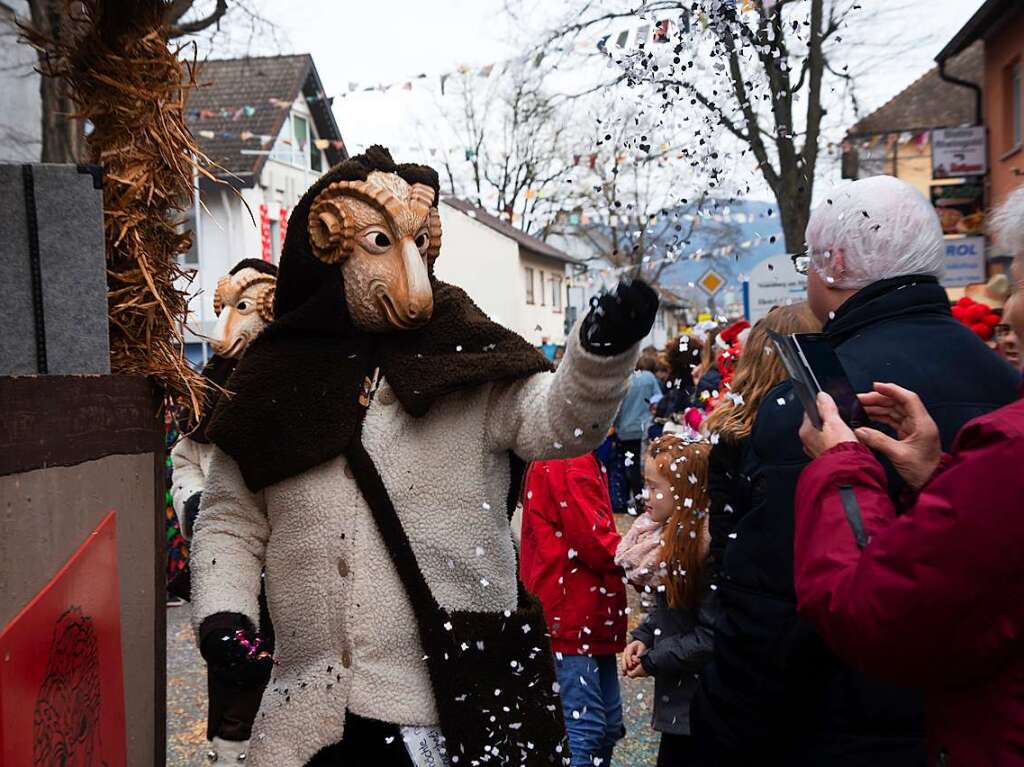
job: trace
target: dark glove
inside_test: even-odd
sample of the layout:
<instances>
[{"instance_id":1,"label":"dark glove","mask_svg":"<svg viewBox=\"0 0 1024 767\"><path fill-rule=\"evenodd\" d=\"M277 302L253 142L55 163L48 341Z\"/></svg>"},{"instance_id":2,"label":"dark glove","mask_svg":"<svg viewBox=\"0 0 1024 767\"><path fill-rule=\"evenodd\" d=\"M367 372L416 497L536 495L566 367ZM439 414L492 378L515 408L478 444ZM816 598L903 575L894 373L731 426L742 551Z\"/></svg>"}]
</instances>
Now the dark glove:
<instances>
[{"instance_id":1,"label":"dark glove","mask_svg":"<svg viewBox=\"0 0 1024 767\"><path fill-rule=\"evenodd\" d=\"M188 498L184 505L184 519L181 521L183 525L183 533L185 537L191 539L195 521L198 516L199 512L202 493L198 491Z\"/></svg>"},{"instance_id":2,"label":"dark glove","mask_svg":"<svg viewBox=\"0 0 1024 767\"><path fill-rule=\"evenodd\" d=\"M249 619L242 614L222 612L209 616L202 621L199 632L199 648L202 656L212 670L237 682L243 682L267 676L273 664L272 647L266 645L254 629Z\"/></svg>"},{"instance_id":3,"label":"dark glove","mask_svg":"<svg viewBox=\"0 0 1024 767\"><path fill-rule=\"evenodd\" d=\"M583 347L589 352L603 356L613 356L623 353L646 336L653 326L659 303L658 296L652 288L641 280L621 281L613 292L591 298L591 309L581 325L580 338Z\"/></svg>"}]
</instances>

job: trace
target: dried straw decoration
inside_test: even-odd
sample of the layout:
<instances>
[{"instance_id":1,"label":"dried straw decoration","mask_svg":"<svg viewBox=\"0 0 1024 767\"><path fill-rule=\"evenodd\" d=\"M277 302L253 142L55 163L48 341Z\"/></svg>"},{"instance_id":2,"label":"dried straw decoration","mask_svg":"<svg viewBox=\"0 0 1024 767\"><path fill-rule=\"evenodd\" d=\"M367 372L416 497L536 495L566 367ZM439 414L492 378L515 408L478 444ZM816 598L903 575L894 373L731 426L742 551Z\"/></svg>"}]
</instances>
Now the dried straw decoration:
<instances>
[{"instance_id":1,"label":"dried straw decoration","mask_svg":"<svg viewBox=\"0 0 1024 767\"><path fill-rule=\"evenodd\" d=\"M185 274L177 260L191 245L191 233L181 231L182 213L193 204L193 170L212 178L203 166L208 164L185 124L184 112L188 91L195 86L195 63L180 60L181 49L169 49L163 15L163 3L158 0L67 0L65 7L71 33L58 42L34 30L23 30L30 43L47 54L43 74L64 79L79 110L75 116L92 122L93 129L87 139L91 162L102 166L111 362L113 372L151 376L172 396L185 397L195 414L201 412L206 383L186 362L181 328L187 316L187 294L176 286Z\"/></svg>"}]
</instances>

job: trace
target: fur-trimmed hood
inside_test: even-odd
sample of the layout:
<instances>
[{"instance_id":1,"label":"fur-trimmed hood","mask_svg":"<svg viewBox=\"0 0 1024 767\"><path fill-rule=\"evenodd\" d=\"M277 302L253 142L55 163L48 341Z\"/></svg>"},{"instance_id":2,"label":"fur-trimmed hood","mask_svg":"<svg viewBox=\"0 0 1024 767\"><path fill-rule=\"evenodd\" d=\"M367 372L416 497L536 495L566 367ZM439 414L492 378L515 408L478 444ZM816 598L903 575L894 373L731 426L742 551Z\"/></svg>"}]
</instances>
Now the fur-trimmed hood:
<instances>
[{"instance_id":1,"label":"fur-trimmed hood","mask_svg":"<svg viewBox=\"0 0 1024 767\"><path fill-rule=\"evenodd\" d=\"M550 369L550 363L524 339L488 319L462 290L431 278L434 292L434 311L430 322L418 329L380 334L365 333L354 326L347 307L341 265L323 263L312 253L307 226L311 203L328 184L346 180L365 180L372 171L396 173L410 183L427 184L438 191L437 173L427 166L395 164L386 149L372 146L366 153L336 165L307 191L291 215L277 282L274 322L255 340L238 365L227 386L234 395L219 402L208 430L210 439L237 462L248 487L255 491L296 475L344 453L357 433L364 409L359 397L366 380L379 368L407 412L423 417L435 401L451 393L496 381L518 379Z\"/></svg>"}]
</instances>

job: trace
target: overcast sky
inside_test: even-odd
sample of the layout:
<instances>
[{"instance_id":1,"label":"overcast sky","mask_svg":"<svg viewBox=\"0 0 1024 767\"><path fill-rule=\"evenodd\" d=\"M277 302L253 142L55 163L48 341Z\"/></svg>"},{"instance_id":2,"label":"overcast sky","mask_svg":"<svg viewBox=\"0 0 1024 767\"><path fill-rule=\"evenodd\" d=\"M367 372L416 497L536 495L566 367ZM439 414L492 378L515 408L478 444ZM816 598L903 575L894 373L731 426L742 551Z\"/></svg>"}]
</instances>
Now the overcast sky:
<instances>
[{"instance_id":1,"label":"overcast sky","mask_svg":"<svg viewBox=\"0 0 1024 767\"><path fill-rule=\"evenodd\" d=\"M262 7L269 18L281 28L283 46L289 51L313 53L324 84L342 91L349 81L392 81L421 73L439 74L462 64L481 65L515 53L520 30L503 19L503 0L441 0L433 3L420 0L262 0ZM981 0L897 0L908 5L907 28L924 41L916 53L903 59L902 65L877 74L871 97L883 101L928 69L935 54L981 4ZM895 0L862 0L863 14L870 16L872 9L892 4ZM891 34L892 30L880 28L880 35Z\"/></svg>"},{"instance_id":2,"label":"overcast sky","mask_svg":"<svg viewBox=\"0 0 1024 767\"><path fill-rule=\"evenodd\" d=\"M480 66L517 55L530 41L523 24L511 23L504 12L504 0L260 0L260 8L276 28L278 41L249 48L255 53L311 52L328 94L347 94L335 100L335 114L349 146L357 150L374 141L392 144L410 144L410 135L429 131L415 126L437 120L431 101L438 94L412 93L395 88L385 94L361 91L367 84L401 82L425 72L435 84L438 76L461 65ZM874 11L897 3L908 6L898 30L893 24L879 25L879 40L903 31L915 43L911 52L873 71L859 87L862 108L866 114L882 104L934 65L933 57L981 4L981 0L862 0L862 15L869 21ZM543 10L529 15L530 26L544 27ZM517 0L551 8L561 4ZM360 90L349 95L349 83L360 83Z\"/></svg>"}]
</instances>

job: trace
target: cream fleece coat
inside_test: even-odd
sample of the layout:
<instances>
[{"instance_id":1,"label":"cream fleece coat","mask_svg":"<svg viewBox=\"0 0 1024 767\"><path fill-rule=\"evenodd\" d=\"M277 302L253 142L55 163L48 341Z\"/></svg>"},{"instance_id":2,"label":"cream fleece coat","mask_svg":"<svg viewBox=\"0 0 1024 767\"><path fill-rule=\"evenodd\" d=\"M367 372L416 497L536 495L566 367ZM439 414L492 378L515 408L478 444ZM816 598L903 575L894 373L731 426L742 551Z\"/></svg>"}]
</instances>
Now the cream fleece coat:
<instances>
[{"instance_id":1,"label":"cream fleece coat","mask_svg":"<svg viewBox=\"0 0 1024 767\"><path fill-rule=\"evenodd\" d=\"M343 455L256 493L249 492L234 461L218 448L213 449L191 556L194 626L217 612L240 612L257 625L261 569L265 562L267 595L276 635L275 673L266 691L250 742L249 763L261 767L302 767L320 749L341 740L346 711L403 725L434 725L438 718L412 608ZM384 380L365 415L363 443L378 469L409 538L425 578L440 605L451 610L496 611L516 608L516 559L505 508L510 482L509 449L528 462L581 455L601 443L624 395L638 349L607 359L582 350L575 329L558 373L541 373L516 382L486 385L439 400L424 417L414 418L405 412Z\"/></svg>"},{"instance_id":2,"label":"cream fleece coat","mask_svg":"<svg viewBox=\"0 0 1024 767\"><path fill-rule=\"evenodd\" d=\"M203 491L215 447L211 444L196 442L187 437L182 437L174 446L170 454L172 469L172 502L183 537L187 538L185 520L185 504L192 495Z\"/></svg>"}]
</instances>

